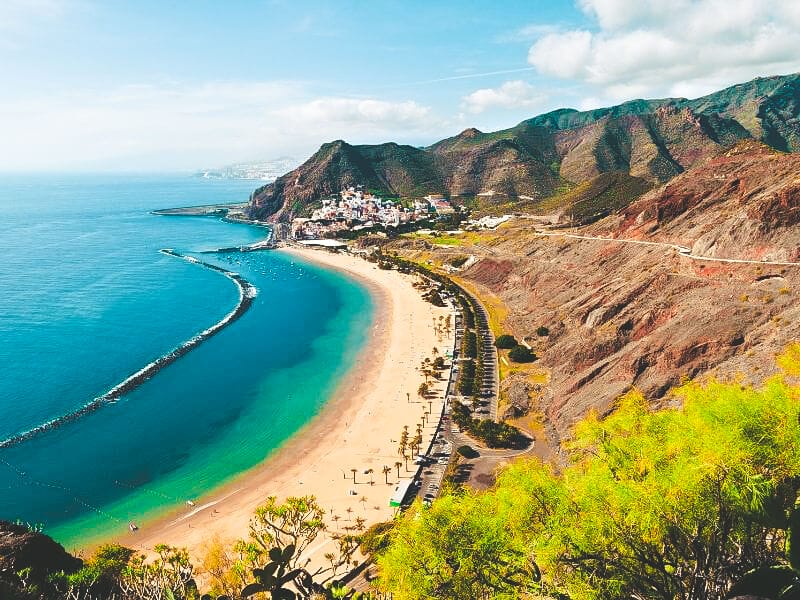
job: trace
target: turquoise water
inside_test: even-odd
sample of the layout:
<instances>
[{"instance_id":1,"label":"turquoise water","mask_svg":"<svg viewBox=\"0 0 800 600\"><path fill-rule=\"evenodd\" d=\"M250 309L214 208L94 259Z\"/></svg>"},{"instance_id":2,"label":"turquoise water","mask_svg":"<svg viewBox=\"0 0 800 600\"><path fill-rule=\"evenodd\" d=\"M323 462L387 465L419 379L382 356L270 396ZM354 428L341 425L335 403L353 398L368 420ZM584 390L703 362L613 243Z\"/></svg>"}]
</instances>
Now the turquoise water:
<instances>
[{"instance_id":1,"label":"turquoise water","mask_svg":"<svg viewBox=\"0 0 800 600\"><path fill-rule=\"evenodd\" d=\"M202 259L240 273L260 290L252 308L240 319L117 402L87 416L13 447L0 449L0 518L44 524L46 531L71 548L125 529L130 521L140 522L193 500L260 462L319 411L363 345L373 310L367 290L339 275L270 251L241 254L202 254ZM246 200L253 182L201 180L181 177L2 177L0 182L0 440L21 432L82 406L146 364L223 318L238 302L236 285L216 272L156 252L165 246L187 253L249 243L264 238L264 229L207 218L157 217L148 211L164 207Z\"/></svg>"}]
</instances>

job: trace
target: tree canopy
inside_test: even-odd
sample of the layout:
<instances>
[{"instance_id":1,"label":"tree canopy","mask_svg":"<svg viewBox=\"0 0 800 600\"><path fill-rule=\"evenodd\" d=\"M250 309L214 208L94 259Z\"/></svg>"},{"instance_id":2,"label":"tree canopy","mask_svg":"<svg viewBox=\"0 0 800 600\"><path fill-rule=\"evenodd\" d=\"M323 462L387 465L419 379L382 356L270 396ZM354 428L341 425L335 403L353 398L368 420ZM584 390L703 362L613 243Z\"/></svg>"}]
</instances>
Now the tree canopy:
<instances>
[{"instance_id":1,"label":"tree canopy","mask_svg":"<svg viewBox=\"0 0 800 600\"><path fill-rule=\"evenodd\" d=\"M507 334L502 334L496 338L495 343L495 347L502 349L509 349L513 348L519 344L516 339L513 335Z\"/></svg>"},{"instance_id":2,"label":"tree canopy","mask_svg":"<svg viewBox=\"0 0 800 600\"><path fill-rule=\"evenodd\" d=\"M555 597L562 594L576 600L631 597L694 600L720 598L750 569L785 563L785 532L800 484L800 390L778 375L756 388L733 382L687 383L674 393L682 406L656 411L635 391L620 399L615 411L605 419L592 414L579 423L567 448L567 464L558 472L534 459L517 461L499 475L496 487L484 493L462 493L437 500L430 509L417 505L395 528L389 548L379 560L384 588L393 590L395 598L520 598L530 590ZM798 349L794 348L778 362L789 373L797 367Z\"/></svg>"},{"instance_id":3,"label":"tree canopy","mask_svg":"<svg viewBox=\"0 0 800 600\"><path fill-rule=\"evenodd\" d=\"M522 345L516 345L509 351L508 358L514 362L521 363L533 362L537 358L532 350Z\"/></svg>"}]
</instances>

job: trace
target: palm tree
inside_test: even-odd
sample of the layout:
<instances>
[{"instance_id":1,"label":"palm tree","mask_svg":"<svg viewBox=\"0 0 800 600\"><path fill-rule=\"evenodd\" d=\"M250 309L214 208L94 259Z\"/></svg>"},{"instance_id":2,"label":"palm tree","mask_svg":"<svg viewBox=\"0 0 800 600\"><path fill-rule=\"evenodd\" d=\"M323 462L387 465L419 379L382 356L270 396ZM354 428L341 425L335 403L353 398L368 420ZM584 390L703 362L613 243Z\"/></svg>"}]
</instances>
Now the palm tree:
<instances>
[{"instance_id":1,"label":"palm tree","mask_svg":"<svg viewBox=\"0 0 800 600\"><path fill-rule=\"evenodd\" d=\"M404 430L401 434L398 449L398 454L404 455L408 446L409 435L408 430L408 426L404 426Z\"/></svg>"},{"instance_id":2,"label":"palm tree","mask_svg":"<svg viewBox=\"0 0 800 600\"><path fill-rule=\"evenodd\" d=\"M391 471L391 467L385 465L382 467L382 471L385 476L385 481L387 485L389 484L388 479L388 475Z\"/></svg>"},{"instance_id":3,"label":"palm tree","mask_svg":"<svg viewBox=\"0 0 800 600\"><path fill-rule=\"evenodd\" d=\"M334 522L336 524L337 532L338 530L338 521L342 518L338 515L334 514L331 518Z\"/></svg>"},{"instance_id":4,"label":"palm tree","mask_svg":"<svg viewBox=\"0 0 800 600\"><path fill-rule=\"evenodd\" d=\"M439 355L439 351L437 347L433 347L432 352L433 356L435 357Z\"/></svg>"},{"instance_id":5,"label":"palm tree","mask_svg":"<svg viewBox=\"0 0 800 600\"><path fill-rule=\"evenodd\" d=\"M399 470L403 463L398 461L394 463L394 467L395 465L397 472L397 476L399 480L400 477L400 472Z\"/></svg>"},{"instance_id":6,"label":"palm tree","mask_svg":"<svg viewBox=\"0 0 800 600\"><path fill-rule=\"evenodd\" d=\"M366 507L367 497L363 495L359 498L359 502L363 503L362 504L362 508L365 512L366 510L365 505Z\"/></svg>"},{"instance_id":7,"label":"palm tree","mask_svg":"<svg viewBox=\"0 0 800 600\"><path fill-rule=\"evenodd\" d=\"M353 468L351 468L350 471L352 472L353 482L355 485L356 481L356 475L357 469Z\"/></svg>"},{"instance_id":8,"label":"palm tree","mask_svg":"<svg viewBox=\"0 0 800 600\"><path fill-rule=\"evenodd\" d=\"M412 446L416 448L417 455L419 455L420 448L423 440L421 434L417 434L413 439L412 442Z\"/></svg>"},{"instance_id":9,"label":"palm tree","mask_svg":"<svg viewBox=\"0 0 800 600\"><path fill-rule=\"evenodd\" d=\"M437 370L431 366L427 367L427 368L425 373L426 377L430 377L437 380L439 379Z\"/></svg>"},{"instance_id":10,"label":"palm tree","mask_svg":"<svg viewBox=\"0 0 800 600\"><path fill-rule=\"evenodd\" d=\"M423 398L426 396L429 390L429 387L427 383L421 383L418 388L418 395Z\"/></svg>"},{"instance_id":11,"label":"palm tree","mask_svg":"<svg viewBox=\"0 0 800 600\"><path fill-rule=\"evenodd\" d=\"M346 511L348 514L348 521L352 520L351 519L351 515L353 511L354 510L350 507L347 507Z\"/></svg>"}]
</instances>

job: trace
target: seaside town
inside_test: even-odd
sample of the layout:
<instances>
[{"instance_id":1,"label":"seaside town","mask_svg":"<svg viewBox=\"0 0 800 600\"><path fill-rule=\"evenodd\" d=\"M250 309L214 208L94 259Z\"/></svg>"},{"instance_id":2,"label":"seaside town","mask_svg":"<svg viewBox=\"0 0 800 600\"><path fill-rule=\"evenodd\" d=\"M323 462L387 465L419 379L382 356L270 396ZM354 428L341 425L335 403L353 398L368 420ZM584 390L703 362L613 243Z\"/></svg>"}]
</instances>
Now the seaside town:
<instances>
[{"instance_id":1,"label":"seaside town","mask_svg":"<svg viewBox=\"0 0 800 600\"><path fill-rule=\"evenodd\" d=\"M420 199L404 201L397 199L383 199L364 189L360 185L343 189L338 195L323 199L320 207L313 211L310 218L294 218L291 224L291 238L296 239L307 239L333 237L345 231L357 231L372 228L378 225L385 227L395 227L454 213L456 209L441 195L432 194Z\"/></svg>"},{"instance_id":2,"label":"seaside town","mask_svg":"<svg viewBox=\"0 0 800 600\"><path fill-rule=\"evenodd\" d=\"M312 241L327 242L321 245L331 245L334 238L347 238L364 233L386 235L388 229L402 230L406 232L415 231L421 234L434 232L426 228L443 221L455 229L447 229L448 233L460 233L466 230L493 229L512 218L512 215L484 216L477 219L468 219L468 212L455 207L442 194L431 194L415 199L385 199L363 189L361 185L345 188L337 195L321 200L320 207L313 210L310 217L294 218L289 225L278 223L271 225L272 235L269 244L290 241L308 242Z\"/></svg>"}]
</instances>

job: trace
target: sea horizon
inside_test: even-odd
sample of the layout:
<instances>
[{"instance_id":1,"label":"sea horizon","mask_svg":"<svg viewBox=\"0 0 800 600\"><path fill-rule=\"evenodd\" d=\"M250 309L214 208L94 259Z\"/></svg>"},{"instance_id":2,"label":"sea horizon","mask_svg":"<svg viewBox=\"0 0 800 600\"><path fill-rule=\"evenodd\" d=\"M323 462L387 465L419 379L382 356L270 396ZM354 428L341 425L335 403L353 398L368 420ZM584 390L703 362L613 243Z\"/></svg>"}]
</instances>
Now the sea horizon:
<instances>
[{"instance_id":1,"label":"sea horizon","mask_svg":"<svg viewBox=\"0 0 800 600\"><path fill-rule=\"evenodd\" d=\"M0 175L0 206L10 217L0 228L6 257L4 278L16 283L0 304L0 353L10 375L0 386L1 438L8 437L80 407L153 360L219 321L236 304L238 292L230 280L201 266L157 253L165 246L242 275L259 289L252 306L242 317L114 403L9 448L0 448L0 508L4 517L43 525L45 531L70 548L122 534L131 522L143 523L184 507L258 465L319 413L364 344L373 304L366 288L341 274L276 253L216 254L213 249L251 243L265 237L263 228L206 217L166 217L149 214L151 210L181 206L245 201L259 182L251 180L207 180L187 175L128 174Z\"/></svg>"}]
</instances>

